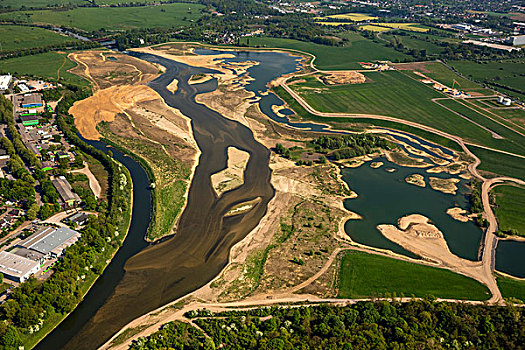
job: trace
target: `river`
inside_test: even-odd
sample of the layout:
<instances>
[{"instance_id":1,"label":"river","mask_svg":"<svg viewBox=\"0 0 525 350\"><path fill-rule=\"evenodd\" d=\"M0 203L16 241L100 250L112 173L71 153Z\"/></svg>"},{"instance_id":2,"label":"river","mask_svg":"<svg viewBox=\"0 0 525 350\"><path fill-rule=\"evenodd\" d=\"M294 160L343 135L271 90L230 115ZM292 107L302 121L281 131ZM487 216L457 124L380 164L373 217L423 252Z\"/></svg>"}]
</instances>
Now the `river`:
<instances>
[{"instance_id":1,"label":"river","mask_svg":"<svg viewBox=\"0 0 525 350\"><path fill-rule=\"evenodd\" d=\"M149 54L133 53L136 57L165 66L167 71L149 84L169 105L178 109L191 119L195 139L202 153L189 190L187 205L181 217L176 235L151 246L144 240L149 222L151 199L148 189L149 181L143 169L134 160L113 149L116 158L130 170L134 185L133 215L129 233L121 249L75 311L38 345L36 349L95 349L133 319L181 297L204 285L216 276L227 264L230 248L245 237L259 222L266 212L267 204L275 193L270 183L269 151L255 140L251 130L194 101L196 94L215 90L217 82L212 80L202 84L191 85L187 82L193 74L214 72L208 69L193 67ZM381 175L382 169L373 169L368 180L366 172L361 175L344 170L345 177L359 194L359 198L344 204L366 216L362 222L364 234L374 236L374 242L363 238L363 242L382 245L405 254L410 254L394 244L377 240L378 231L372 228L378 223L392 223L400 216L417 209L417 197L429 203L446 195L427 189L422 198L415 193L409 200L412 209L406 206L408 202L388 201L397 211L387 211L388 205L378 206L377 213L372 215L367 208L373 208L373 203L384 200L382 195L368 195L364 186L374 186L385 181L384 191L404 172ZM273 120L298 128L317 131L326 131L326 126L314 123L295 123L274 113L270 106L284 104L274 93L260 94L267 91L267 83L277 77L297 70L298 58L283 53L222 51L237 56L226 61L257 61L261 63L248 69L248 73L254 79L245 88L260 97L261 110ZM218 197L211 186L210 175L225 168L227 164L227 150L231 145L249 153L250 157L245 173L243 185ZM454 253L472 259L476 253L480 232L466 224L468 231L464 236L444 232ZM262 198L253 209L242 215L223 217L234 205L257 198ZM427 208L434 213L439 212L439 220L446 219L443 210L451 201L447 199L446 204ZM165 88L175 77L178 81L178 90L173 94ZM453 199L461 206L465 205L464 194ZM102 142L89 142L100 150L106 148ZM218 52L200 49L196 53L207 54ZM351 233L356 232L351 226L359 223L350 222L347 226ZM398 191L385 192L387 196L398 196ZM391 176L391 182L386 181L386 176ZM428 215L438 221L435 214Z\"/></svg>"}]
</instances>

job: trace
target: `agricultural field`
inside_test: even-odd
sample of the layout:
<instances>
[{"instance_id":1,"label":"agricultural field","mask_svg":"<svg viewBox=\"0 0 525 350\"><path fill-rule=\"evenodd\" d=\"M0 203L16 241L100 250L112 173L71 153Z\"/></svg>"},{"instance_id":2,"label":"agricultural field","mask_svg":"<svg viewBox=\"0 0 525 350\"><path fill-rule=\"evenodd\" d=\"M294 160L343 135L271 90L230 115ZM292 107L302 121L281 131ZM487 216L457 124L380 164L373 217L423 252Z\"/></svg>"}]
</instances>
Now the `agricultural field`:
<instances>
[{"instance_id":1,"label":"agricultural field","mask_svg":"<svg viewBox=\"0 0 525 350\"><path fill-rule=\"evenodd\" d=\"M59 44L76 41L76 39L48 30L42 28L11 25L2 25L0 28L0 51L12 51L24 49L28 49Z\"/></svg>"},{"instance_id":2,"label":"agricultural field","mask_svg":"<svg viewBox=\"0 0 525 350\"><path fill-rule=\"evenodd\" d=\"M416 23L374 23L374 25L387 28L404 30L408 31L421 32L425 32L429 31L429 28Z\"/></svg>"},{"instance_id":3,"label":"agricultural field","mask_svg":"<svg viewBox=\"0 0 525 350\"><path fill-rule=\"evenodd\" d=\"M187 24L194 20L198 19L204 6L198 4L178 3L173 3L156 6L132 7L76 8L71 10L65 11L42 10L36 11L25 11L6 13L0 14L0 20L9 19L14 19L26 23L40 23L58 25L76 28L87 31L92 31L99 30L103 28L107 30L124 30L140 28L152 28L156 27L169 28Z\"/></svg>"},{"instance_id":4,"label":"agricultural field","mask_svg":"<svg viewBox=\"0 0 525 350\"><path fill-rule=\"evenodd\" d=\"M346 22L328 22L318 21L315 23L322 25L331 26L335 26L350 25L350 23Z\"/></svg>"},{"instance_id":5,"label":"agricultural field","mask_svg":"<svg viewBox=\"0 0 525 350\"><path fill-rule=\"evenodd\" d=\"M515 230L520 235L525 236L525 188L508 185L496 186L492 191L495 197L495 213L498 220L499 229L505 232L508 231Z\"/></svg>"},{"instance_id":6,"label":"agricultural field","mask_svg":"<svg viewBox=\"0 0 525 350\"><path fill-rule=\"evenodd\" d=\"M525 162L523 158L513 156L493 151L473 146L469 146L469 149L481 160L481 164L478 166L478 170L480 170L491 173L496 174L513 177L521 179L525 179Z\"/></svg>"},{"instance_id":7,"label":"agricultural field","mask_svg":"<svg viewBox=\"0 0 525 350\"><path fill-rule=\"evenodd\" d=\"M385 27L379 26L371 24L367 24L367 25L358 26L360 30L364 30L376 32L384 32L389 31L392 29Z\"/></svg>"},{"instance_id":8,"label":"agricultural field","mask_svg":"<svg viewBox=\"0 0 525 350\"><path fill-rule=\"evenodd\" d=\"M349 44L343 47L335 47L288 39L261 37L257 37L249 38L250 46L273 48L281 48L301 51L316 55L315 66L320 69L327 70L360 69L359 62L365 61L384 60L398 61L411 60L411 57L379 44L365 38L357 33L350 32L346 36L349 40ZM242 39L240 43L247 43L246 39Z\"/></svg>"},{"instance_id":9,"label":"agricultural field","mask_svg":"<svg viewBox=\"0 0 525 350\"><path fill-rule=\"evenodd\" d=\"M290 85L297 92L315 109L322 112L335 113L375 114L395 117L424 124L487 146L504 149L513 152L523 150L523 143L515 142L519 135L506 129L481 115L461 105L453 106L466 109L469 116L474 116L478 123L483 125L486 123L505 136L509 135L509 139L494 139L488 131L473 123L457 115L432 101L435 98L443 98L444 95L398 71L389 71L385 72L367 72L363 73L369 82L363 84L328 86L311 77L303 77L306 82ZM438 102L445 104L452 104L456 101L443 100Z\"/></svg>"},{"instance_id":10,"label":"agricultural field","mask_svg":"<svg viewBox=\"0 0 525 350\"><path fill-rule=\"evenodd\" d=\"M525 302L525 281L513 279L511 278L498 275L497 279L497 283L500 290L504 298L512 298L520 300L521 302Z\"/></svg>"},{"instance_id":11,"label":"agricultural field","mask_svg":"<svg viewBox=\"0 0 525 350\"><path fill-rule=\"evenodd\" d=\"M347 252L342 258L339 279L339 298L358 298L394 294L399 295L420 297L431 296L445 298L476 300L486 300L490 296L487 288L479 282L451 271L412 263L387 257L361 252Z\"/></svg>"},{"instance_id":12,"label":"agricultural field","mask_svg":"<svg viewBox=\"0 0 525 350\"><path fill-rule=\"evenodd\" d=\"M501 85L493 87L506 94L520 98L525 100L525 61L521 60L508 60L499 62L489 62L477 63L469 61L451 61L449 64L464 75L481 83L494 84Z\"/></svg>"},{"instance_id":13,"label":"agricultural field","mask_svg":"<svg viewBox=\"0 0 525 350\"><path fill-rule=\"evenodd\" d=\"M328 18L333 19L343 20L355 22L360 22L365 21L376 20L379 18L378 17L367 15L369 14L355 13L347 13L345 14L341 14L331 15L323 17L317 18L318 19L324 19Z\"/></svg>"},{"instance_id":14,"label":"agricultural field","mask_svg":"<svg viewBox=\"0 0 525 350\"><path fill-rule=\"evenodd\" d=\"M76 66L77 65L69 60L66 53L49 52L45 53L2 60L0 67L1 72L8 72L16 76L23 75L28 75L56 80L60 79L62 81L77 85L85 86L89 85L87 81L71 73L67 72L67 70Z\"/></svg>"},{"instance_id":15,"label":"agricultural field","mask_svg":"<svg viewBox=\"0 0 525 350\"><path fill-rule=\"evenodd\" d=\"M491 95L493 92L484 88L480 85L457 74L442 63L440 62L418 62L416 63L400 64L396 65L396 68L401 70L416 71L421 73L430 78L435 80L448 87L452 87L455 81L455 87L469 93L477 93L483 95ZM420 79L422 78L418 77L416 78Z\"/></svg>"}]
</instances>

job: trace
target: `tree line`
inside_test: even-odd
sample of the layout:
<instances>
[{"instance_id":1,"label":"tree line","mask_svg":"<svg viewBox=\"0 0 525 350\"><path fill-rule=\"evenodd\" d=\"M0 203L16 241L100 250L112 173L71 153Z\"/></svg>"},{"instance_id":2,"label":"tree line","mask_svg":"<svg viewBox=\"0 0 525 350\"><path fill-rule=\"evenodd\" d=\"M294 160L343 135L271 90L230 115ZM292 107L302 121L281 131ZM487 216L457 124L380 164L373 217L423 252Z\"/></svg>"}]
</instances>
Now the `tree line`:
<instances>
[{"instance_id":1,"label":"tree line","mask_svg":"<svg viewBox=\"0 0 525 350\"><path fill-rule=\"evenodd\" d=\"M342 307L325 305L315 306L264 307L243 311L230 311L215 314L206 310L193 311L185 315L202 330L178 321L165 324L160 330L145 338L139 338L130 348L134 350L168 348L189 349L335 349L518 349L525 343L524 308L437 302L430 300L414 300L406 303L383 301L362 302Z\"/></svg>"}]
</instances>

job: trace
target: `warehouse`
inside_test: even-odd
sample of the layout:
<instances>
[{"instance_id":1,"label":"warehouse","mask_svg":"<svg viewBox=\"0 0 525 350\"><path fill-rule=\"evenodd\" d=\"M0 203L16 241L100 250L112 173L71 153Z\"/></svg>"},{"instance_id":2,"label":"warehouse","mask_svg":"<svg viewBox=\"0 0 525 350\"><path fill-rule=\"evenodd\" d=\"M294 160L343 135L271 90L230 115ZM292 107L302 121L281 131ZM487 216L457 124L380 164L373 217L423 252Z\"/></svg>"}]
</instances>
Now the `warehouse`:
<instances>
[{"instance_id":1,"label":"warehouse","mask_svg":"<svg viewBox=\"0 0 525 350\"><path fill-rule=\"evenodd\" d=\"M16 282L23 282L27 280L31 275L36 273L40 268L40 263L36 261L4 251L0 251L0 272L7 278Z\"/></svg>"},{"instance_id":2,"label":"warehouse","mask_svg":"<svg viewBox=\"0 0 525 350\"><path fill-rule=\"evenodd\" d=\"M25 95L24 95L21 101L20 106L27 109L34 108L43 107L43 103L40 94L27 94Z\"/></svg>"},{"instance_id":3,"label":"warehouse","mask_svg":"<svg viewBox=\"0 0 525 350\"><path fill-rule=\"evenodd\" d=\"M73 191L71 186L65 177L60 176L52 180L53 185L57 190L62 200L65 205L70 207L80 203L80 197L75 193Z\"/></svg>"},{"instance_id":4,"label":"warehouse","mask_svg":"<svg viewBox=\"0 0 525 350\"><path fill-rule=\"evenodd\" d=\"M20 118L22 125L27 126L31 126L38 125L39 123L39 119L37 115L21 115Z\"/></svg>"},{"instance_id":5,"label":"warehouse","mask_svg":"<svg viewBox=\"0 0 525 350\"><path fill-rule=\"evenodd\" d=\"M62 255L65 249L75 243L80 238L80 233L66 227L62 227L57 229L53 227L43 227L31 236L18 244L17 246L38 252L42 254L47 258L57 258Z\"/></svg>"}]
</instances>

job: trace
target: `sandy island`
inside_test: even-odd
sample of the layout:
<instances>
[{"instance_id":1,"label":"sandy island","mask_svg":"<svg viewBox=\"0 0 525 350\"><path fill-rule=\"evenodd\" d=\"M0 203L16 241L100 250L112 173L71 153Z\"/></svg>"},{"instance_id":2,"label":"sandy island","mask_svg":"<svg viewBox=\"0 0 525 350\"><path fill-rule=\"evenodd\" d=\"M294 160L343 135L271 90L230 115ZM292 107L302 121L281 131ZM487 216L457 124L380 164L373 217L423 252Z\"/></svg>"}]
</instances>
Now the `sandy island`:
<instances>
[{"instance_id":1,"label":"sandy island","mask_svg":"<svg viewBox=\"0 0 525 350\"><path fill-rule=\"evenodd\" d=\"M370 167L375 169L379 168L384 165L384 163L379 161L380 162L374 162L370 163Z\"/></svg>"},{"instance_id":2,"label":"sandy island","mask_svg":"<svg viewBox=\"0 0 525 350\"><path fill-rule=\"evenodd\" d=\"M238 187L244 183L244 173L250 156L249 153L238 149L234 147L228 147L228 163L226 168L212 175L211 178L212 186L218 196L222 195L225 192Z\"/></svg>"},{"instance_id":3,"label":"sandy island","mask_svg":"<svg viewBox=\"0 0 525 350\"><path fill-rule=\"evenodd\" d=\"M424 176L420 174L412 174L405 178L405 181L409 184L415 185L421 187L426 187L426 183L424 179Z\"/></svg>"},{"instance_id":4,"label":"sandy island","mask_svg":"<svg viewBox=\"0 0 525 350\"><path fill-rule=\"evenodd\" d=\"M455 195L458 188L456 184L461 181L460 180L456 178L442 179L443 178L430 177L429 180L430 186L435 190L440 191L447 194L451 194Z\"/></svg>"},{"instance_id":5,"label":"sandy island","mask_svg":"<svg viewBox=\"0 0 525 350\"><path fill-rule=\"evenodd\" d=\"M175 78L170 84L166 86L166 89L172 93L173 93L177 90L178 86L178 80Z\"/></svg>"},{"instance_id":6,"label":"sandy island","mask_svg":"<svg viewBox=\"0 0 525 350\"><path fill-rule=\"evenodd\" d=\"M445 212L449 215L454 219L463 222L467 222L471 220L470 214L469 216L467 210L463 209L459 207L452 207L454 208L450 208Z\"/></svg>"}]
</instances>

